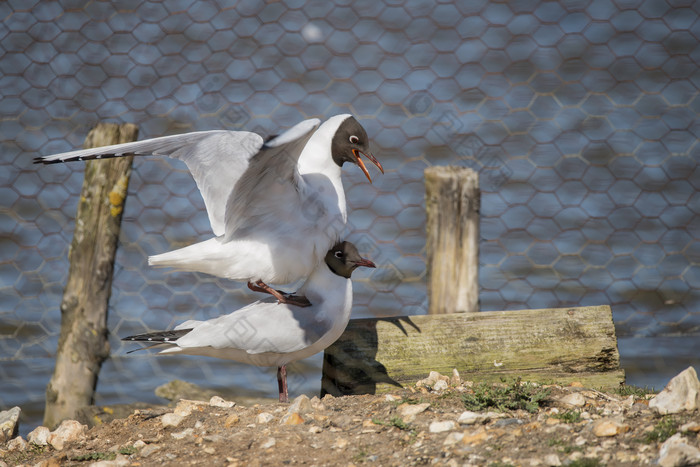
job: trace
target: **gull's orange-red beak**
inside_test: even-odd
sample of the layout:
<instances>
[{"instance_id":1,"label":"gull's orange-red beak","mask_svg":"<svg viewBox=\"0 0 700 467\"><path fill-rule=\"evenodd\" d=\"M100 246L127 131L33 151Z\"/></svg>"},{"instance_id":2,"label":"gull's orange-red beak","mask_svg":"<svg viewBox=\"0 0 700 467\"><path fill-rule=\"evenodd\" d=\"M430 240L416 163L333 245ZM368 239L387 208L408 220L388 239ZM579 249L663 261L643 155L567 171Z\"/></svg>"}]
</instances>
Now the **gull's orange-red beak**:
<instances>
[{"instance_id":1,"label":"gull's orange-red beak","mask_svg":"<svg viewBox=\"0 0 700 467\"><path fill-rule=\"evenodd\" d=\"M360 266L372 268L376 268L375 264L370 260L369 259L361 258L361 260L353 262L356 266Z\"/></svg>"},{"instance_id":2,"label":"gull's orange-red beak","mask_svg":"<svg viewBox=\"0 0 700 467\"><path fill-rule=\"evenodd\" d=\"M356 159L357 164L366 176L371 184L372 180L368 171L364 163L360 157L360 154L363 155L370 161L378 167L382 174L384 173L383 167L375 157L370 153L365 153L356 149L352 149L353 154Z\"/></svg>"}]
</instances>

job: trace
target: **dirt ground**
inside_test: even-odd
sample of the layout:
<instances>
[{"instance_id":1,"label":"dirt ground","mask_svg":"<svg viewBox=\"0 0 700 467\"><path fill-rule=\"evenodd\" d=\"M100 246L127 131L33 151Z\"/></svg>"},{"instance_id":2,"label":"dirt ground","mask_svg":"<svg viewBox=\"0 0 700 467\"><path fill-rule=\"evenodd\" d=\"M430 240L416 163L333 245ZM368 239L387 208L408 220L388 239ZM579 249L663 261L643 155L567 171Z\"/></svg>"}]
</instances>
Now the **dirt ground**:
<instances>
[{"instance_id":1,"label":"dirt ground","mask_svg":"<svg viewBox=\"0 0 700 467\"><path fill-rule=\"evenodd\" d=\"M415 387L396 391L389 395L372 395L314 398L301 396L290 404L274 403L227 407L213 406L208 402L180 402L177 407L140 409L125 418L95 426L59 451L50 446L27 445L24 449L8 450L0 445L0 457L7 465L76 466L100 462L96 465L158 466L165 465L250 466L275 465L355 465L368 464L393 466L422 465L528 466L532 465L611 466L632 466L652 464L658 460L661 443L676 432L682 432L684 442L695 447L699 445L700 416L698 412L661 416L648 409L648 396L642 392L608 393L577 387L537 386L520 393L515 384L487 387L466 383L438 390ZM521 408L512 409L508 398L522 400ZM470 408L474 413L463 415Z\"/></svg>"}]
</instances>

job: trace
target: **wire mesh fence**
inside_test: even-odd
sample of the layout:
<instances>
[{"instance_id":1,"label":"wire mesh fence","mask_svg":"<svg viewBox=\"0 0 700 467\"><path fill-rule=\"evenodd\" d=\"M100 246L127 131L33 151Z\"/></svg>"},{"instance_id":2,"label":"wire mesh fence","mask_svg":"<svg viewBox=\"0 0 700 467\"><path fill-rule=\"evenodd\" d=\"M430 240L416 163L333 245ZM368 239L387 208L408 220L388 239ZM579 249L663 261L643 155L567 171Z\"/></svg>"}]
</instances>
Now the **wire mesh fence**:
<instances>
[{"instance_id":1,"label":"wire mesh fence","mask_svg":"<svg viewBox=\"0 0 700 467\"><path fill-rule=\"evenodd\" d=\"M359 170L343 169L350 219L347 236L379 269L355 274L354 317L425 313L427 306L425 285L423 171L427 166L454 164L478 169L481 179L480 305L483 310L611 304L629 383L661 385L672 372L699 361L700 346L700 167L699 161L700 5L696 2L633 1L395 2L228 2L166 1L78 2L67 0L0 2L0 200L0 408L21 404L28 418L39 416L61 325L59 306L68 268L67 255L82 178L82 164L33 166L32 157L80 148L89 129L100 121L137 123L141 139L203 129L246 129L270 136L306 118L352 112L364 126L387 173L370 185ZM207 359L128 356L118 337L227 313L255 299L242 285L207 275L148 269L145 257L199 241L211 236L203 202L183 163L161 158L136 158L126 205L109 314L112 356L103 369L97 393L98 404L152 399L155 385L176 378L249 392L274 394L274 372ZM313 392L319 387L318 357L290 369L291 392Z\"/></svg>"}]
</instances>

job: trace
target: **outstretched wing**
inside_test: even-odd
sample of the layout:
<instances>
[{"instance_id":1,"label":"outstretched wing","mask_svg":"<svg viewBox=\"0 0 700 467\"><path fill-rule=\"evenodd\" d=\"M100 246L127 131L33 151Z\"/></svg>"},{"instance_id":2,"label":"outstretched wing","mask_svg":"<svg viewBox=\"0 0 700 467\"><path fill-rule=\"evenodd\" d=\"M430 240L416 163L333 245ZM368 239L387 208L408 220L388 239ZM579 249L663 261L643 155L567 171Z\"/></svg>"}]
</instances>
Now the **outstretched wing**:
<instances>
[{"instance_id":1,"label":"outstretched wing","mask_svg":"<svg viewBox=\"0 0 700 467\"><path fill-rule=\"evenodd\" d=\"M230 240L234 235L241 236L265 227L264 221L284 222L282 215L299 213L300 205L299 189L300 177L297 166L300 154L313 134L320 124L319 119L310 119L299 123L282 134L265 143L250 160L247 169L238 180L227 201L225 219L225 241Z\"/></svg>"},{"instance_id":2,"label":"outstretched wing","mask_svg":"<svg viewBox=\"0 0 700 467\"><path fill-rule=\"evenodd\" d=\"M122 156L127 154L144 155L162 155L184 161L192 175L203 197L213 232L218 236L224 233L226 222L225 218L226 204L232 189L248 166L248 161L264 146L262 137L254 133L242 131L213 130L161 137L140 141L69 152L36 158L33 162L46 164L82 160L102 159Z\"/></svg>"}]
</instances>

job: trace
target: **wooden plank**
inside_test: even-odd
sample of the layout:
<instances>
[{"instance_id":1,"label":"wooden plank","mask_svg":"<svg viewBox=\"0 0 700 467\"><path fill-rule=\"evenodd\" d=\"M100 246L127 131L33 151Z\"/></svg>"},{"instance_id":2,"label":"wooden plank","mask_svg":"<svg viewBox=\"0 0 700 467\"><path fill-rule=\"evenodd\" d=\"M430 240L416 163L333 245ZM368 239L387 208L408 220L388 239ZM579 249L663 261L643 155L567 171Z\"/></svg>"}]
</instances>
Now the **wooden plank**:
<instances>
[{"instance_id":1,"label":"wooden plank","mask_svg":"<svg viewBox=\"0 0 700 467\"><path fill-rule=\"evenodd\" d=\"M479 311L478 295L479 221L480 197L478 173L466 167L436 166L425 169L426 207L426 248L428 279L429 314Z\"/></svg>"},{"instance_id":2,"label":"wooden plank","mask_svg":"<svg viewBox=\"0 0 700 467\"><path fill-rule=\"evenodd\" d=\"M70 268L61 306L61 328L54 372L46 390L46 404L43 424L54 429L62 420L73 418L77 410L93 403L95 389L101 364L109 355L109 344L107 338L107 314L112 282L114 259L118 242L122 214L130 175L133 156L87 162L82 190L77 212L75 230L69 253ZM135 141L139 130L134 124L122 124L100 123L86 137L85 148L90 148Z\"/></svg>"},{"instance_id":3,"label":"wooden plank","mask_svg":"<svg viewBox=\"0 0 700 467\"><path fill-rule=\"evenodd\" d=\"M321 392L334 395L376 393L386 392L426 377L433 370L448 375L456 367L464 380L497 381L502 378L522 378L529 381L567 383L577 380L590 387L615 387L624 381L624 372L619 367L619 356L610 306L605 305L573 308L463 313L388 318L351 320L343 335L325 351Z\"/></svg>"}]
</instances>

